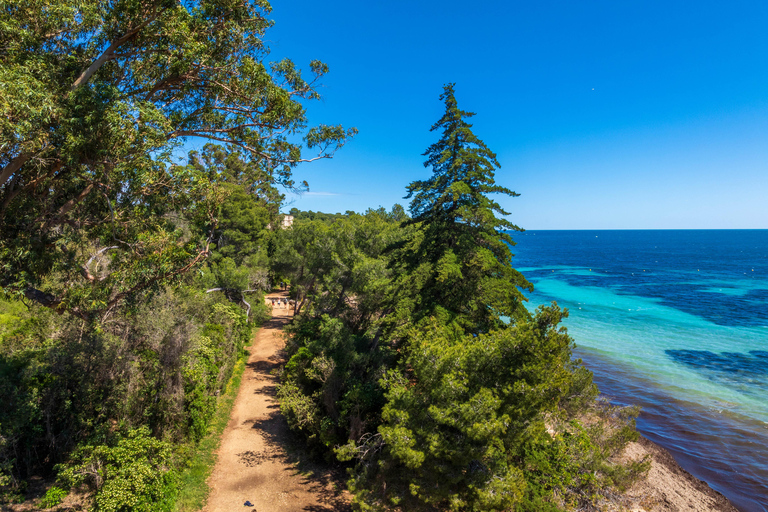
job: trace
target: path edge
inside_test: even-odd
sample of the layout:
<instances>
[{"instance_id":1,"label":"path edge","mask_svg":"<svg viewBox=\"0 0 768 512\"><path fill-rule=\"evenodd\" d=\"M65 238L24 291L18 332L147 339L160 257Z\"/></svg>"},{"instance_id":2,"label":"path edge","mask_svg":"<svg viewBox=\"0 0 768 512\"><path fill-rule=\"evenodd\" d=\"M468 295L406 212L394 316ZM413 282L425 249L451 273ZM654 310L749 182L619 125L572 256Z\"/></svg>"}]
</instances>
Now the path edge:
<instances>
[{"instance_id":1,"label":"path edge","mask_svg":"<svg viewBox=\"0 0 768 512\"><path fill-rule=\"evenodd\" d=\"M185 467L180 473L179 495L173 510L177 512L199 512L203 510L207 502L211 490L208 482L218 460L218 453L223 433L229 422L241 385L247 362L251 354L249 349L253 347L259 332L263 326L254 327L248 343L243 347L223 393L217 398L216 409L206 434L194 449L194 453Z\"/></svg>"}]
</instances>

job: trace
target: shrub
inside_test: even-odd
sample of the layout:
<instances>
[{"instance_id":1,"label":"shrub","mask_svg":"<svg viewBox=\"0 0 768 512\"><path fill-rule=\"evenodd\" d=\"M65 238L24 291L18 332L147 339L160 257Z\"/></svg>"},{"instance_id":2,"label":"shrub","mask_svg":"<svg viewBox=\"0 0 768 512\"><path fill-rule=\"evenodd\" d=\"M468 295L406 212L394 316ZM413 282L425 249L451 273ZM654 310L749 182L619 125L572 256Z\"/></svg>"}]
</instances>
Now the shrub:
<instances>
[{"instance_id":1,"label":"shrub","mask_svg":"<svg viewBox=\"0 0 768 512\"><path fill-rule=\"evenodd\" d=\"M64 489L54 486L47 490L46 494L41 499L39 504L41 508L45 509L54 507L62 502L67 493Z\"/></svg>"},{"instance_id":2,"label":"shrub","mask_svg":"<svg viewBox=\"0 0 768 512\"><path fill-rule=\"evenodd\" d=\"M71 463L60 472L60 478L73 487L86 486L95 491L93 512L164 512L172 509L176 494L176 474L171 469L171 448L169 444L150 437L148 428L142 427L116 435L114 441L106 444L81 446L74 452Z\"/></svg>"}]
</instances>

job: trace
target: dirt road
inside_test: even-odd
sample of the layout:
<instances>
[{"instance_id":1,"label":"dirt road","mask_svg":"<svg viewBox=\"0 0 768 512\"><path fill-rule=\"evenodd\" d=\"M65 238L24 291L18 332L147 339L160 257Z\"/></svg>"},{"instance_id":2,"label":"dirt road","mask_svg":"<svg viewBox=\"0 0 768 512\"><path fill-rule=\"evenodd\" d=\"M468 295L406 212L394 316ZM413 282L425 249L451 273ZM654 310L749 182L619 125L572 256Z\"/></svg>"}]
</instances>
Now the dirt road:
<instances>
[{"instance_id":1,"label":"dirt road","mask_svg":"<svg viewBox=\"0 0 768 512\"><path fill-rule=\"evenodd\" d=\"M287 307L274 307L272 319L259 330L250 351L250 355L229 423L223 434L215 468L208 481L211 491L204 512L258 511L263 512L293 512L297 511L330 512L350 510L348 493L340 491L338 477L326 467L309 462L302 454L301 443L294 438L280 413L275 396L277 381L273 371L279 367L283 360L282 328L290 318L291 310ZM269 294L269 297L286 297L286 292ZM251 507L244 505L247 501L255 506Z\"/></svg>"}]
</instances>

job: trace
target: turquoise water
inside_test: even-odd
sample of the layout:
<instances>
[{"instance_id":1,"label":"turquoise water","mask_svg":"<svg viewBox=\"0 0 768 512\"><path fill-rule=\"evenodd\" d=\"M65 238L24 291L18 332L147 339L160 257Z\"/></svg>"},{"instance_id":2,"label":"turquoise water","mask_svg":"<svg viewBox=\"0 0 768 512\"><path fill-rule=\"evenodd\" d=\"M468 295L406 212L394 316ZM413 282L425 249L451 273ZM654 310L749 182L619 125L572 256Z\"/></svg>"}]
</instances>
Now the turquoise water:
<instances>
[{"instance_id":1,"label":"turquoise water","mask_svg":"<svg viewBox=\"0 0 768 512\"><path fill-rule=\"evenodd\" d=\"M722 231L531 231L514 235L516 242L514 264L536 287L529 297L531 306L555 300L571 313L565 324L576 341L577 354L593 372L602 392L620 403L635 403L644 407L637 426L646 436L670 450L685 468L728 497L740 510L768 511L768 294L768 230Z\"/></svg>"}]
</instances>

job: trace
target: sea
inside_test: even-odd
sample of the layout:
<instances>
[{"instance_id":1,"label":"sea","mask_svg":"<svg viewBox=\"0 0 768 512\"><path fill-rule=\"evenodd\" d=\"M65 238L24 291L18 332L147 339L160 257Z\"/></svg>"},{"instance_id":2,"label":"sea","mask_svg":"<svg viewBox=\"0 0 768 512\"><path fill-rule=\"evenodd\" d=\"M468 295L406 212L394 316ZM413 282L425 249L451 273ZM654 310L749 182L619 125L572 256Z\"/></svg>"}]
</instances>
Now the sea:
<instances>
[{"instance_id":1,"label":"sea","mask_svg":"<svg viewBox=\"0 0 768 512\"><path fill-rule=\"evenodd\" d=\"M575 354L591 370L602 393L616 404L642 406L636 427L646 437L671 452L682 467L727 497L738 509L747 512L768 512L768 230L658 230L542 231L530 230L512 234L515 241L513 264L534 286L534 292L527 294L529 307L555 302L570 312L564 323L575 342Z\"/></svg>"}]
</instances>

